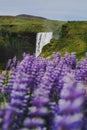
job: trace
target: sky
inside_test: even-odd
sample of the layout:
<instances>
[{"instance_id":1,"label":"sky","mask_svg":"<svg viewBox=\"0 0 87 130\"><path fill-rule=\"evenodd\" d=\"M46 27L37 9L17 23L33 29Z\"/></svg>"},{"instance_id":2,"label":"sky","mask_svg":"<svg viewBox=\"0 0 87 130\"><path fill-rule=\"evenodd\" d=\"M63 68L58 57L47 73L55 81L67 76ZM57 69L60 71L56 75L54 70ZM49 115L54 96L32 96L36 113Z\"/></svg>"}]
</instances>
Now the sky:
<instances>
[{"instance_id":1,"label":"sky","mask_svg":"<svg viewBox=\"0 0 87 130\"><path fill-rule=\"evenodd\" d=\"M13 15L26 14L38 16L44 17L49 19L58 20L68 20L66 21L73 20L87 20L87 0L0 0L0 15Z\"/></svg>"}]
</instances>

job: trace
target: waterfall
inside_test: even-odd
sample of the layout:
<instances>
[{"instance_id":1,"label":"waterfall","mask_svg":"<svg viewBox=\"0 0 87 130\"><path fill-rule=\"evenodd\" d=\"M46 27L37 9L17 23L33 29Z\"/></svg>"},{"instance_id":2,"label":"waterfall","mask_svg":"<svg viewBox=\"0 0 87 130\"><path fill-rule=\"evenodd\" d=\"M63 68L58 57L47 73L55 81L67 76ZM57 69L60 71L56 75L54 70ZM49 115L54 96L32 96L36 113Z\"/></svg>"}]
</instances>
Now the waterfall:
<instances>
[{"instance_id":1,"label":"waterfall","mask_svg":"<svg viewBox=\"0 0 87 130\"><path fill-rule=\"evenodd\" d=\"M42 51L43 46L44 46L49 43L50 43L51 37L52 39L52 34L54 33L50 32L39 32L41 33L37 33L36 40L36 53L35 53L37 58L38 55L39 57L39 55Z\"/></svg>"}]
</instances>

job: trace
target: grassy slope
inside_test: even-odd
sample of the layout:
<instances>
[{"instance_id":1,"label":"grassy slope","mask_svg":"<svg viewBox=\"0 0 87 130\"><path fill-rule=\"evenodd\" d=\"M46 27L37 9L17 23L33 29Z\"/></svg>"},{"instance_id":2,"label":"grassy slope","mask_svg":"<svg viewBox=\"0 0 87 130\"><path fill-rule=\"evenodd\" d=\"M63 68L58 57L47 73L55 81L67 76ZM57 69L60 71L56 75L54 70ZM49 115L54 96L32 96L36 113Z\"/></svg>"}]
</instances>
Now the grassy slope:
<instances>
[{"instance_id":1,"label":"grassy slope","mask_svg":"<svg viewBox=\"0 0 87 130\"><path fill-rule=\"evenodd\" d=\"M9 31L12 32L17 32L17 33L26 31L35 32L39 31L43 31L43 27L42 26L43 20L39 19L35 20L36 19L26 19L18 17L5 17L7 16L3 17L4 16L0 17L0 29L2 25L7 26L8 25L12 26L11 29L9 27Z\"/></svg>"},{"instance_id":2,"label":"grassy slope","mask_svg":"<svg viewBox=\"0 0 87 130\"><path fill-rule=\"evenodd\" d=\"M64 23L66 24L62 26L61 35L60 33L60 38L57 40L53 39L52 41L51 39L51 44L46 45L43 49L42 55L43 53L45 57L49 56L54 52L60 51L62 54L63 55L64 55L66 51L71 53L72 52L76 52L77 54L77 56L79 59L85 56L85 52L87 51L87 22L85 21L76 21L78 22L73 21L73 22Z\"/></svg>"},{"instance_id":3,"label":"grassy slope","mask_svg":"<svg viewBox=\"0 0 87 130\"><path fill-rule=\"evenodd\" d=\"M36 32L41 32L48 31L46 32L50 31L54 31L60 27L63 23L66 23L61 21L51 20L38 18L34 18L30 17L32 18L28 17L30 18L26 17L22 17L18 16L20 17L5 16L0 16L0 30L3 24L5 26L9 25L12 26L10 30L9 28L9 31L14 32L21 32L25 31Z\"/></svg>"}]
</instances>

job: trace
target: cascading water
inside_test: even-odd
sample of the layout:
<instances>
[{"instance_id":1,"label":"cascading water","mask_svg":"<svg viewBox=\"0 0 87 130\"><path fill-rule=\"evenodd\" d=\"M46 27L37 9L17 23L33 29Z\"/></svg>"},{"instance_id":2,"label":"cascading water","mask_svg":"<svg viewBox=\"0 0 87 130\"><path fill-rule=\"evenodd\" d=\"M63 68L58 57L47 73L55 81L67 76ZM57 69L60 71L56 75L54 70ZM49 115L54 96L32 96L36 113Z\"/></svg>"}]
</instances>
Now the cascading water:
<instances>
[{"instance_id":1,"label":"cascading water","mask_svg":"<svg viewBox=\"0 0 87 130\"><path fill-rule=\"evenodd\" d=\"M52 37L53 33L51 32L39 32L41 33L37 33L36 40L36 53L35 53L37 58L37 55L38 57L41 52L43 47L44 46L49 43L50 43L50 41Z\"/></svg>"}]
</instances>

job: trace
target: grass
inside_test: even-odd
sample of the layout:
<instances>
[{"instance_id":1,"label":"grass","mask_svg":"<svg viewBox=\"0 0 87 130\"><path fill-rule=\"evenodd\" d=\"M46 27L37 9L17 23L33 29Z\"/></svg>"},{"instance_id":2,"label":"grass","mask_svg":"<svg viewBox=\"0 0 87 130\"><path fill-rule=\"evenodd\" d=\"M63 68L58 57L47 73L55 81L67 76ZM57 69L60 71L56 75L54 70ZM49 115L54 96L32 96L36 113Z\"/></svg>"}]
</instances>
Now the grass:
<instances>
[{"instance_id":1,"label":"grass","mask_svg":"<svg viewBox=\"0 0 87 130\"><path fill-rule=\"evenodd\" d=\"M43 53L45 57L51 56L53 52L57 52L60 51L63 56L66 52L72 53L70 52L76 52L78 59L80 59L85 56L85 54L87 50L87 22L85 21L71 21L73 22L68 22L63 25L61 31L60 36L58 40L53 39L52 41L51 39L51 43L47 45L43 48L42 55Z\"/></svg>"},{"instance_id":2,"label":"grass","mask_svg":"<svg viewBox=\"0 0 87 130\"><path fill-rule=\"evenodd\" d=\"M0 16L0 28L1 30L2 26L7 26L9 27L10 25L10 28L7 29L11 32L15 32L13 31L18 32L28 31L33 32L42 32L46 31L44 32L48 31L46 32L51 31L53 31L60 27L63 23L66 23L62 21L51 20L36 18L38 19L33 18L29 18L15 17L7 16L9 17L5 16Z\"/></svg>"}]
</instances>

